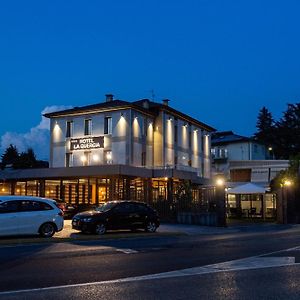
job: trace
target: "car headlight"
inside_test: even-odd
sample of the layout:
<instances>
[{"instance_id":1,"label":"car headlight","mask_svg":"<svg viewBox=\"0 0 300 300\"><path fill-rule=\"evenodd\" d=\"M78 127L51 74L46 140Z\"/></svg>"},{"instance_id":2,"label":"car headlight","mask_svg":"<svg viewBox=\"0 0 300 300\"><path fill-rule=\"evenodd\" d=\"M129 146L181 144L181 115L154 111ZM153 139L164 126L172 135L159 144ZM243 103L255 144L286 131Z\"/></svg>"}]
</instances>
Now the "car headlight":
<instances>
[{"instance_id":1,"label":"car headlight","mask_svg":"<svg viewBox=\"0 0 300 300\"><path fill-rule=\"evenodd\" d=\"M86 217L88 218L83 218L83 221L86 222L91 222L92 220L92 218L90 217Z\"/></svg>"}]
</instances>

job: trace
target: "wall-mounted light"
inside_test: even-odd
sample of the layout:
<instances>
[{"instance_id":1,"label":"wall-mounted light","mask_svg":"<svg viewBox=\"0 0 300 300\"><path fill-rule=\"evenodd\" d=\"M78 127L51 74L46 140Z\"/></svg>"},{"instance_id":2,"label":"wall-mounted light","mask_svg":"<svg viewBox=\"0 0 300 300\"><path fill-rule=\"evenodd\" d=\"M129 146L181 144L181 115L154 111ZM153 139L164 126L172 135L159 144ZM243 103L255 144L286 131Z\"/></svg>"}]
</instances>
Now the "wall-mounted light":
<instances>
[{"instance_id":1,"label":"wall-mounted light","mask_svg":"<svg viewBox=\"0 0 300 300\"><path fill-rule=\"evenodd\" d=\"M95 161L99 161L99 155L94 154L93 157L94 162Z\"/></svg>"},{"instance_id":2,"label":"wall-mounted light","mask_svg":"<svg viewBox=\"0 0 300 300\"><path fill-rule=\"evenodd\" d=\"M187 126L188 126L186 122L185 124L184 122L183 127L187 128Z\"/></svg>"},{"instance_id":3,"label":"wall-mounted light","mask_svg":"<svg viewBox=\"0 0 300 300\"><path fill-rule=\"evenodd\" d=\"M86 156L84 155L82 155L80 159L81 159L82 162L86 162L87 160Z\"/></svg>"},{"instance_id":4,"label":"wall-mounted light","mask_svg":"<svg viewBox=\"0 0 300 300\"><path fill-rule=\"evenodd\" d=\"M112 153L111 152L107 152L106 156L107 160L111 160L112 158Z\"/></svg>"},{"instance_id":5,"label":"wall-mounted light","mask_svg":"<svg viewBox=\"0 0 300 300\"><path fill-rule=\"evenodd\" d=\"M198 133L198 129L194 129L195 134L197 131Z\"/></svg>"},{"instance_id":6,"label":"wall-mounted light","mask_svg":"<svg viewBox=\"0 0 300 300\"><path fill-rule=\"evenodd\" d=\"M172 121L173 120L170 116L168 119L168 121Z\"/></svg>"}]
</instances>

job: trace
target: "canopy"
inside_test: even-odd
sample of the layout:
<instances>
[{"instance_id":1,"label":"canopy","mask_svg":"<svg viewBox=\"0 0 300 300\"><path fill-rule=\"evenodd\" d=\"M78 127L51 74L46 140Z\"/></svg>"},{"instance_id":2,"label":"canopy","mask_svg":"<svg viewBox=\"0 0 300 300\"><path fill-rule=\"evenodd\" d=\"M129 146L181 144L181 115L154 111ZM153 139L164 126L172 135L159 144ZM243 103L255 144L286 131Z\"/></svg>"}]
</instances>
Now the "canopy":
<instances>
[{"instance_id":1,"label":"canopy","mask_svg":"<svg viewBox=\"0 0 300 300\"><path fill-rule=\"evenodd\" d=\"M248 183L246 184L240 185L236 187L232 188L227 191L227 194L263 194L266 192L265 188L262 187L252 183Z\"/></svg>"}]
</instances>

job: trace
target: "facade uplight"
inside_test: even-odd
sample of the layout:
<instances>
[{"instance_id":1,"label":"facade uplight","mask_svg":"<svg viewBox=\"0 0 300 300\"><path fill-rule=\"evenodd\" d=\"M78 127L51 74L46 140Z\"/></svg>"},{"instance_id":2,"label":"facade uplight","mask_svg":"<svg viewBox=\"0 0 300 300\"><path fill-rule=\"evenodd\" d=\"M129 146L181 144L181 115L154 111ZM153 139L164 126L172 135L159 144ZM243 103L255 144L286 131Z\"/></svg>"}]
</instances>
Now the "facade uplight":
<instances>
[{"instance_id":1,"label":"facade uplight","mask_svg":"<svg viewBox=\"0 0 300 300\"><path fill-rule=\"evenodd\" d=\"M109 152L107 152L106 156L107 160L111 160L112 158L112 154L110 150Z\"/></svg>"},{"instance_id":2,"label":"facade uplight","mask_svg":"<svg viewBox=\"0 0 300 300\"><path fill-rule=\"evenodd\" d=\"M94 154L93 157L94 162L95 161L99 161L99 155Z\"/></svg>"}]
</instances>

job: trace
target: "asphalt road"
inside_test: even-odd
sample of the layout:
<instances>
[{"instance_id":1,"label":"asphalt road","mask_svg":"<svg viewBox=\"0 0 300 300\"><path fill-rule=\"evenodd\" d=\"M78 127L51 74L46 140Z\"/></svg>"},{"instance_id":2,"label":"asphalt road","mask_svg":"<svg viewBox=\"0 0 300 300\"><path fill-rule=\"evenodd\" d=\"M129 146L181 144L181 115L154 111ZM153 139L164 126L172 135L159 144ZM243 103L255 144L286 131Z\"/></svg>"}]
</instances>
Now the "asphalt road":
<instances>
[{"instance_id":1,"label":"asphalt road","mask_svg":"<svg viewBox=\"0 0 300 300\"><path fill-rule=\"evenodd\" d=\"M269 253L300 246L300 232L297 227L278 231L247 232L234 234L210 236L139 238L118 240L95 241L70 243L5 247L0 247L0 299L82 299L86 298L93 299L287 299L300 299L300 293L298 281L300 270L298 264L300 260L300 251L296 249L267 255L267 257L292 257L296 264L279 267L252 269L241 269L205 273L200 275L196 273L182 276L173 276L166 278L148 278L141 280L133 277L172 271L196 267L203 267L207 269L207 265L215 264ZM28 291L13 293L9 291L27 290ZM132 278L127 281L119 282L123 278ZM43 289L30 291L30 289Z\"/></svg>"}]
</instances>

